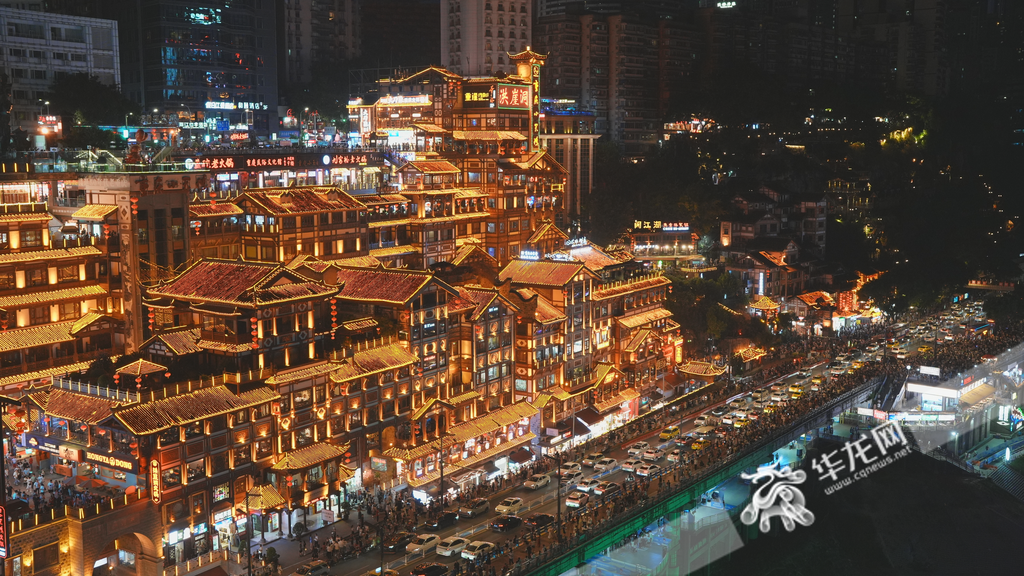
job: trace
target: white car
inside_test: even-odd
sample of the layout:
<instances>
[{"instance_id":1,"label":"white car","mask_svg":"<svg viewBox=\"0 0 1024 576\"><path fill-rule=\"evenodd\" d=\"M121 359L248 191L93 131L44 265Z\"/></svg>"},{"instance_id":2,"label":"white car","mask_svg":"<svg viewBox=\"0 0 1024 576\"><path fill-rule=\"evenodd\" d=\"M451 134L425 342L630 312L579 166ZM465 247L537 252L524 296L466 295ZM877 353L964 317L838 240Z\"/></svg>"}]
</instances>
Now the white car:
<instances>
[{"instance_id":1,"label":"white car","mask_svg":"<svg viewBox=\"0 0 1024 576\"><path fill-rule=\"evenodd\" d=\"M641 466L636 469L636 475L647 477L656 473L660 470L660 466L653 463L649 463Z\"/></svg>"},{"instance_id":2,"label":"white car","mask_svg":"<svg viewBox=\"0 0 1024 576\"><path fill-rule=\"evenodd\" d=\"M721 417L720 421L722 425L730 426L735 422L735 417L733 413L729 413ZM773 393L773 400L775 396Z\"/></svg>"},{"instance_id":3,"label":"white car","mask_svg":"<svg viewBox=\"0 0 1024 576\"><path fill-rule=\"evenodd\" d=\"M582 492L574 492L566 498L565 505L571 508L579 508L586 507L589 500L589 494Z\"/></svg>"},{"instance_id":4,"label":"white car","mask_svg":"<svg viewBox=\"0 0 1024 576\"><path fill-rule=\"evenodd\" d=\"M587 455L582 461L582 465L586 467L594 467L595 463L604 457L603 453L598 452Z\"/></svg>"},{"instance_id":5,"label":"white car","mask_svg":"<svg viewBox=\"0 0 1024 576\"><path fill-rule=\"evenodd\" d=\"M437 534L425 534L423 535L418 535L416 539L407 545L406 550L407 553L412 553L421 552L425 554L437 547L441 539Z\"/></svg>"},{"instance_id":6,"label":"white car","mask_svg":"<svg viewBox=\"0 0 1024 576\"><path fill-rule=\"evenodd\" d=\"M660 449L647 449L642 456L642 460L651 462L660 460L664 456L665 452Z\"/></svg>"},{"instance_id":7,"label":"white car","mask_svg":"<svg viewBox=\"0 0 1024 576\"><path fill-rule=\"evenodd\" d=\"M484 541L474 541L466 546L461 553L462 558L467 559L474 560L478 557L486 556L486 554L495 550L496 546L492 543Z\"/></svg>"},{"instance_id":8,"label":"white car","mask_svg":"<svg viewBox=\"0 0 1024 576\"><path fill-rule=\"evenodd\" d=\"M451 536L446 538L436 545L436 553L443 556L449 556L458 555L466 548L469 543L468 539L456 536Z\"/></svg>"},{"instance_id":9,"label":"white car","mask_svg":"<svg viewBox=\"0 0 1024 576\"><path fill-rule=\"evenodd\" d=\"M562 482L561 482L563 486L570 486L574 484L583 480L584 474L580 471L575 471L570 473L566 474L561 477Z\"/></svg>"},{"instance_id":10,"label":"white car","mask_svg":"<svg viewBox=\"0 0 1024 576\"><path fill-rule=\"evenodd\" d=\"M681 461L681 455L682 451L679 449L675 449L670 452L667 456L667 462L675 462L677 463Z\"/></svg>"},{"instance_id":11,"label":"white car","mask_svg":"<svg viewBox=\"0 0 1024 576\"><path fill-rule=\"evenodd\" d=\"M584 492L588 492L592 490L592 488L601 483L602 481L596 478L591 478L577 483L576 489Z\"/></svg>"},{"instance_id":12,"label":"white car","mask_svg":"<svg viewBox=\"0 0 1024 576\"><path fill-rule=\"evenodd\" d=\"M594 466L594 470L599 472L604 471L613 470L617 465L617 460L614 458L604 458L597 462Z\"/></svg>"},{"instance_id":13,"label":"white car","mask_svg":"<svg viewBox=\"0 0 1024 576\"><path fill-rule=\"evenodd\" d=\"M565 475L572 472L579 472L582 470L582 466L578 463L574 462L569 462L561 465L559 469L559 474L564 476Z\"/></svg>"},{"instance_id":14,"label":"white car","mask_svg":"<svg viewBox=\"0 0 1024 576\"><path fill-rule=\"evenodd\" d=\"M711 425L715 418L709 413L705 413L697 417L694 421L694 427L698 428Z\"/></svg>"},{"instance_id":15,"label":"white car","mask_svg":"<svg viewBox=\"0 0 1024 576\"><path fill-rule=\"evenodd\" d=\"M525 487L530 489L537 490L549 484L551 479L549 475L545 474L533 474L524 484Z\"/></svg>"},{"instance_id":16,"label":"white car","mask_svg":"<svg viewBox=\"0 0 1024 576\"><path fill-rule=\"evenodd\" d=\"M630 446L627 450L628 456L639 456L645 452L650 446L647 442L641 441Z\"/></svg>"},{"instance_id":17,"label":"white car","mask_svg":"<svg viewBox=\"0 0 1024 576\"><path fill-rule=\"evenodd\" d=\"M643 464L643 460L632 458L627 460L623 463L621 467L623 471L630 472L634 471L637 466Z\"/></svg>"},{"instance_id":18,"label":"white car","mask_svg":"<svg viewBox=\"0 0 1024 576\"><path fill-rule=\"evenodd\" d=\"M502 502L495 506L495 512L499 515L516 515L522 508L524 503L522 498L514 497L510 497L503 500Z\"/></svg>"}]
</instances>

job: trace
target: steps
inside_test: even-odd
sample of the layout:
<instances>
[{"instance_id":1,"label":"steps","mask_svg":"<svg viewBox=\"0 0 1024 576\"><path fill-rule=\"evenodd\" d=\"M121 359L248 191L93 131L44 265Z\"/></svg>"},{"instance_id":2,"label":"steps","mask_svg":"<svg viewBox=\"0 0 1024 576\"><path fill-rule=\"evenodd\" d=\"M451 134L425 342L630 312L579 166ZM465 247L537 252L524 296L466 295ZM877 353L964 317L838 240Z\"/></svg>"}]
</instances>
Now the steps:
<instances>
[{"instance_id":1,"label":"steps","mask_svg":"<svg viewBox=\"0 0 1024 576\"><path fill-rule=\"evenodd\" d=\"M989 478L998 486L1019 500L1024 502L1024 476L1004 464L1000 464L998 468Z\"/></svg>"}]
</instances>

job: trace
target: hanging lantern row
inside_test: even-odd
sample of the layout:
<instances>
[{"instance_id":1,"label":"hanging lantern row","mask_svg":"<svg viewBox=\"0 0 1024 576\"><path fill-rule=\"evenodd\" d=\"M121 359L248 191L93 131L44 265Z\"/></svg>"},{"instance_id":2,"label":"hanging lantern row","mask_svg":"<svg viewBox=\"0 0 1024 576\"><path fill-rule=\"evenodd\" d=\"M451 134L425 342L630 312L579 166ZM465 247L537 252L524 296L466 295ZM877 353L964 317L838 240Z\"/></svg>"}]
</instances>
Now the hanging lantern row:
<instances>
[{"instance_id":1,"label":"hanging lantern row","mask_svg":"<svg viewBox=\"0 0 1024 576\"><path fill-rule=\"evenodd\" d=\"M105 223L103 224L104 236L105 238L109 238L110 234L110 225L109 223Z\"/></svg>"},{"instance_id":2,"label":"hanging lantern row","mask_svg":"<svg viewBox=\"0 0 1024 576\"><path fill-rule=\"evenodd\" d=\"M4 320L0 320L0 327L2 327L2 330L6 331L8 328L8 320L6 319L2 319Z\"/></svg>"},{"instance_id":3,"label":"hanging lantern row","mask_svg":"<svg viewBox=\"0 0 1024 576\"><path fill-rule=\"evenodd\" d=\"M331 338L333 341L336 337L335 333L338 327L337 320L337 302L336 298L331 298L330 301L331 310L332 326Z\"/></svg>"},{"instance_id":4,"label":"hanging lantern row","mask_svg":"<svg viewBox=\"0 0 1024 576\"><path fill-rule=\"evenodd\" d=\"M258 322L257 318L253 317L250 320L251 325L251 329L252 343L251 345L254 350L259 348L259 344L257 324Z\"/></svg>"},{"instance_id":5,"label":"hanging lantern row","mask_svg":"<svg viewBox=\"0 0 1024 576\"><path fill-rule=\"evenodd\" d=\"M139 391L140 390L142 386L141 387L142 378L141 376L137 376L135 380L136 382L136 387Z\"/></svg>"},{"instance_id":6,"label":"hanging lantern row","mask_svg":"<svg viewBox=\"0 0 1024 576\"><path fill-rule=\"evenodd\" d=\"M155 313L152 308L150 308L148 314L149 327L150 331L154 330L155 317Z\"/></svg>"},{"instance_id":7,"label":"hanging lantern row","mask_svg":"<svg viewBox=\"0 0 1024 576\"><path fill-rule=\"evenodd\" d=\"M192 221L191 225L194 231L197 236L201 234L200 233L202 226L202 222L200 221Z\"/></svg>"},{"instance_id":8,"label":"hanging lantern row","mask_svg":"<svg viewBox=\"0 0 1024 576\"><path fill-rule=\"evenodd\" d=\"M138 197L134 195L130 197L132 214L137 216L138 212L138 203L139 199Z\"/></svg>"},{"instance_id":9,"label":"hanging lantern row","mask_svg":"<svg viewBox=\"0 0 1024 576\"><path fill-rule=\"evenodd\" d=\"M216 206L217 191L215 190L211 190L209 194L210 198L210 202L211 206Z\"/></svg>"}]
</instances>

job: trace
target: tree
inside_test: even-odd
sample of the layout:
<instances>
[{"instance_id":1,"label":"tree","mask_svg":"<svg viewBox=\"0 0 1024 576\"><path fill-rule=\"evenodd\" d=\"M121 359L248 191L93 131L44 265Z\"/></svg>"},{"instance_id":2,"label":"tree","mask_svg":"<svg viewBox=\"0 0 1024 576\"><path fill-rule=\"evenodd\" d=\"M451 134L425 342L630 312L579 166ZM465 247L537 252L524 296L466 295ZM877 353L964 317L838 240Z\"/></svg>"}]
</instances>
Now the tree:
<instances>
[{"instance_id":1,"label":"tree","mask_svg":"<svg viewBox=\"0 0 1024 576\"><path fill-rule=\"evenodd\" d=\"M89 147L98 148L122 148L125 144L124 139L118 134L114 132L90 126L71 126L64 131L64 136L60 142L66 148L71 148L84 149Z\"/></svg>"},{"instance_id":2,"label":"tree","mask_svg":"<svg viewBox=\"0 0 1024 576\"><path fill-rule=\"evenodd\" d=\"M98 78L82 73L65 76L57 79L51 84L49 98L51 110L62 116L75 117L76 124L80 118L83 124L102 125L121 125L127 113L140 114L140 109L136 104L123 96L117 87L105 85Z\"/></svg>"}]
</instances>

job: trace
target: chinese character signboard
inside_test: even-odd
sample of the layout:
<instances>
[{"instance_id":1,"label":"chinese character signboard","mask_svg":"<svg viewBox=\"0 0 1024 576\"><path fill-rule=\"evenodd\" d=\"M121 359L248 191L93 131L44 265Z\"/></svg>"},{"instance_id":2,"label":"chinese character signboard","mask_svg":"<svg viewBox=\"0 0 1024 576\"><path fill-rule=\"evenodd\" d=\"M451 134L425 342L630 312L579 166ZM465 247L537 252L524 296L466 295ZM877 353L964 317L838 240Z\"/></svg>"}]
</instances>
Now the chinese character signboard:
<instances>
[{"instance_id":1,"label":"chinese character signboard","mask_svg":"<svg viewBox=\"0 0 1024 576\"><path fill-rule=\"evenodd\" d=\"M149 479L150 483L150 496L153 503L158 505L161 501L162 491L161 481L162 483L160 463L157 459L153 459L150 463Z\"/></svg>"},{"instance_id":2,"label":"chinese character signboard","mask_svg":"<svg viewBox=\"0 0 1024 576\"><path fill-rule=\"evenodd\" d=\"M386 472L387 470L387 462L385 458L372 456L371 459L371 469L375 471Z\"/></svg>"},{"instance_id":3,"label":"chinese character signboard","mask_svg":"<svg viewBox=\"0 0 1024 576\"><path fill-rule=\"evenodd\" d=\"M8 524L7 515L5 506L0 506L0 558L8 558L8 530L7 532Z\"/></svg>"},{"instance_id":4,"label":"chinese character signboard","mask_svg":"<svg viewBox=\"0 0 1024 576\"><path fill-rule=\"evenodd\" d=\"M530 108L531 102L531 89L527 86L510 85L500 84L497 88L497 108L502 109L520 109L525 110Z\"/></svg>"}]
</instances>

